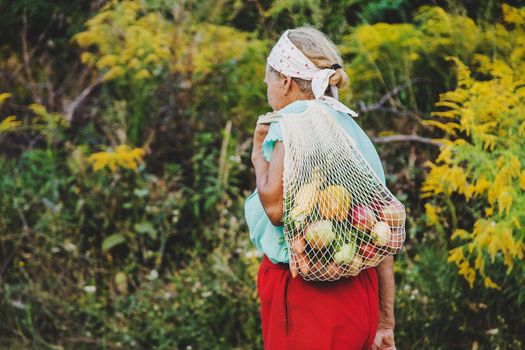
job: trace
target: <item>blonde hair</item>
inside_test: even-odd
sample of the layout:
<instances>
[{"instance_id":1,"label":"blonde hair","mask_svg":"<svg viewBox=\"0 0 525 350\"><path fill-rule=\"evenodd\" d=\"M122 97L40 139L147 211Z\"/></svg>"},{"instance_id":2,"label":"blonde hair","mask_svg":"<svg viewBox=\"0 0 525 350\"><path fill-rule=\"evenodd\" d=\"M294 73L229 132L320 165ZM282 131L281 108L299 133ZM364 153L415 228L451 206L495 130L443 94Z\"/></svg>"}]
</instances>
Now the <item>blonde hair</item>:
<instances>
[{"instance_id":1,"label":"blonde hair","mask_svg":"<svg viewBox=\"0 0 525 350\"><path fill-rule=\"evenodd\" d=\"M288 37L293 44L320 69L329 68L335 64L343 66L343 61L337 48L333 42L323 33L314 27L306 26L302 26L289 31ZM347 87L349 79L347 75L342 68L338 68L335 73L330 78L329 85L341 88ZM311 81L298 78L292 78L303 92L311 92ZM332 95L328 86L326 93ZM271 71L276 72L273 68Z\"/></svg>"}]
</instances>

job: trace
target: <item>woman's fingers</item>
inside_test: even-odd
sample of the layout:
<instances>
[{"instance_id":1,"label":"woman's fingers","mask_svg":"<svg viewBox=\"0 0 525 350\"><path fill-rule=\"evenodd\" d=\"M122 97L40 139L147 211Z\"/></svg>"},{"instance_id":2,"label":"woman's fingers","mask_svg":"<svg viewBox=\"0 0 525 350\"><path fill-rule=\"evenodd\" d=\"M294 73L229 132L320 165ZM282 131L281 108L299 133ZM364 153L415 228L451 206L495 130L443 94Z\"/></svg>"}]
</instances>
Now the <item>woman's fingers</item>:
<instances>
[{"instance_id":1,"label":"woman's fingers","mask_svg":"<svg viewBox=\"0 0 525 350\"><path fill-rule=\"evenodd\" d=\"M302 254L305 250L306 246L306 242L304 238L305 237L296 236L293 240L292 244L292 248L295 253L298 254Z\"/></svg>"},{"instance_id":2,"label":"woman's fingers","mask_svg":"<svg viewBox=\"0 0 525 350\"><path fill-rule=\"evenodd\" d=\"M298 270L297 263L293 257L291 259L290 269L292 277L293 278L297 277L298 275Z\"/></svg>"},{"instance_id":3,"label":"woman's fingers","mask_svg":"<svg viewBox=\"0 0 525 350\"><path fill-rule=\"evenodd\" d=\"M299 268L301 272L303 275L307 275L310 271L309 260L307 256L306 252L303 251L301 254L298 254L298 260Z\"/></svg>"},{"instance_id":4,"label":"woman's fingers","mask_svg":"<svg viewBox=\"0 0 525 350\"><path fill-rule=\"evenodd\" d=\"M296 278L298 276L298 272L297 267L293 267L292 266L291 271L292 278Z\"/></svg>"},{"instance_id":5,"label":"woman's fingers","mask_svg":"<svg viewBox=\"0 0 525 350\"><path fill-rule=\"evenodd\" d=\"M257 125L254 132L253 142L254 148L260 147L262 144L269 130L269 125L265 124L257 124Z\"/></svg>"},{"instance_id":6,"label":"woman's fingers","mask_svg":"<svg viewBox=\"0 0 525 350\"><path fill-rule=\"evenodd\" d=\"M292 276L295 277L298 275L299 270L303 275L307 275L310 271L309 260L305 250L306 246L306 242L304 238L305 237L297 236L293 239L291 247L294 254L292 254L292 263L291 268Z\"/></svg>"}]
</instances>

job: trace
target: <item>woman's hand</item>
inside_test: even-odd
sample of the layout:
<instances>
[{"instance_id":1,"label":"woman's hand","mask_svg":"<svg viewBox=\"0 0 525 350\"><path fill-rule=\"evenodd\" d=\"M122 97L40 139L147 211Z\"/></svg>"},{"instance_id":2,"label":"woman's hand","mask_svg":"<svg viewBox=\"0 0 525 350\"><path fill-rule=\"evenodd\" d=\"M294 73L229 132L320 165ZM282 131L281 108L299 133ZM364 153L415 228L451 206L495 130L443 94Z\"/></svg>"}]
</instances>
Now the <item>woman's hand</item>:
<instances>
[{"instance_id":1,"label":"woman's hand","mask_svg":"<svg viewBox=\"0 0 525 350\"><path fill-rule=\"evenodd\" d=\"M255 170L257 189L261 203L271 223L276 226L282 226L281 220L283 215L283 183L284 161L284 145L279 140L275 143L270 162L268 162L263 158L262 151L262 144L269 130L269 125L265 124L258 124L255 129L253 140L253 147L251 159Z\"/></svg>"},{"instance_id":2,"label":"woman's hand","mask_svg":"<svg viewBox=\"0 0 525 350\"><path fill-rule=\"evenodd\" d=\"M253 146L251 158L253 163L258 160L262 158L262 144L265 138L268 133L270 125L266 124L257 124L254 132L253 141Z\"/></svg>"},{"instance_id":3,"label":"woman's hand","mask_svg":"<svg viewBox=\"0 0 525 350\"><path fill-rule=\"evenodd\" d=\"M374 342L370 350L395 350L394 331L392 328L378 328L375 337Z\"/></svg>"},{"instance_id":4,"label":"woman's hand","mask_svg":"<svg viewBox=\"0 0 525 350\"><path fill-rule=\"evenodd\" d=\"M395 350L394 333L395 321L394 312L395 290L394 267L394 261L393 256L387 256L377 267L377 272L379 288L379 315L378 326L373 345L371 349L374 350L382 350L384 349Z\"/></svg>"},{"instance_id":5,"label":"woman's hand","mask_svg":"<svg viewBox=\"0 0 525 350\"><path fill-rule=\"evenodd\" d=\"M290 258L291 262L290 267L291 274L293 278L297 277L300 270L303 275L307 275L310 271L310 262L306 252L306 240L302 237L298 236L293 239L292 244L292 249L294 254L290 254Z\"/></svg>"}]
</instances>

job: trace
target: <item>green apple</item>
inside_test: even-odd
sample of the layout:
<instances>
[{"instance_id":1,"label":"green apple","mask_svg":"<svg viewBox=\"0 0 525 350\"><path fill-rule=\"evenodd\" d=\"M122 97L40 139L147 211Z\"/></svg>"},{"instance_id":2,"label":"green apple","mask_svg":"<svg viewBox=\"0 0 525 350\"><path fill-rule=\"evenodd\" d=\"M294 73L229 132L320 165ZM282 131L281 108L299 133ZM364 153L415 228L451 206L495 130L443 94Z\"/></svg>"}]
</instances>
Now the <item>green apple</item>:
<instances>
[{"instance_id":1,"label":"green apple","mask_svg":"<svg viewBox=\"0 0 525 350\"><path fill-rule=\"evenodd\" d=\"M331 221L327 220L322 220L311 223L307 226L305 230L306 232L305 237L308 242L313 249L322 249L328 247L332 243L336 236L334 230L333 230Z\"/></svg>"},{"instance_id":2,"label":"green apple","mask_svg":"<svg viewBox=\"0 0 525 350\"><path fill-rule=\"evenodd\" d=\"M352 243L345 243L340 246L340 247L336 252L334 255L334 261L339 264L350 264L357 250L357 248L356 244Z\"/></svg>"}]
</instances>

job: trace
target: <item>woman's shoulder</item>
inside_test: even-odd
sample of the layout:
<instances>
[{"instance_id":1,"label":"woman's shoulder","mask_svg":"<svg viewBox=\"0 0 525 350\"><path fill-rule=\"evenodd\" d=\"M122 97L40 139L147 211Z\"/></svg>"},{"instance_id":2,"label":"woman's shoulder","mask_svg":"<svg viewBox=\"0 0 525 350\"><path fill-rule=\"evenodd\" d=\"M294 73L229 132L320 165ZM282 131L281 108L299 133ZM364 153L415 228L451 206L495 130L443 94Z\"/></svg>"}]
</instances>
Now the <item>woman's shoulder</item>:
<instances>
[{"instance_id":1,"label":"woman's shoulder","mask_svg":"<svg viewBox=\"0 0 525 350\"><path fill-rule=\"evenodd\" d=\"M297 100L293 102L284 107L277 112L278 114L295 113L299 113L303 112L307 109L308 105L308 101L306 100Z\"/></svg>"}]
</instances>

